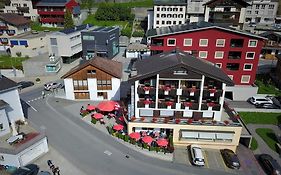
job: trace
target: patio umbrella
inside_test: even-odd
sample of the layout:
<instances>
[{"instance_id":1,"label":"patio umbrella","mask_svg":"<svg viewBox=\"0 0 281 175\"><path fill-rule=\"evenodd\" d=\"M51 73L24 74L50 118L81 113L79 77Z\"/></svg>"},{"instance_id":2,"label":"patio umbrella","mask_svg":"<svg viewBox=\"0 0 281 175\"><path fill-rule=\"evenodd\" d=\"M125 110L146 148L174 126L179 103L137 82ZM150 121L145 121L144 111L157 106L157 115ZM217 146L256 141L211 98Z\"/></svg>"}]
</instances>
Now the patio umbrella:
<instances>
[{"instance_id":1,"label":"patio umbrella","mask_svg":"<svg viewBox=\"0 0 281 175\"><path fill-rule=\"evenodd\" d=\"M158 146L164 147L168 145L168 141L165 139L158 139L160 140L156 140L158 141L156 142Z\"/></svg>"},{"instance_id":2,"label":"patio umbrella","mask_svg":"<svg viewBox=\"0 0 281 175\"><path fill-rule=\"evenodd\" d=\"M145 143L150 144L153 140L154 139L150 136L146 136L142 138L142 141Z\"/></svg>"},{"instance_id":3,"label":"patio umbrella","mask_svg":"<svg viewBox=\"0 0 281 175\"><path fill-rule=\"evenodd\" d=\"M130 138L137 140L140 139L140 133L136 132L132 132L134 133L129 134Z\"/></svg>"},{"instance_id":4,"label":"patio umbrella","mask_svg":"<svg viewBox=\"0 0 281 175\"><path fill-rule=\"evenodd\" d=\"M119 124L115 125L114 124L113 129L117 131L123 130L124 126Z\"/></svg>"},{"instance_id":5,"label":"patio umbrella","mask_svg":"<svg viewBox=\"0 0 281 175\"><path fill-rule=\"evenodd\" d=\"M119 105L117 102L113 101L104 101L100 102L97 106L97 107L100 111L109 112L113 111L117 105Z\"/></svg>"},{"instance_id":6,"label":"patio umbrella","mask_svg":"<svg viewBox=\"0 0 281 175\"><path fill-rule=\"evenodd\" d=\"M87 110L91 111L95 110L96 107L93 105L88 105L87 108Z\"/></svg>"},{"instance_id":7,"label":"patio umbrella","mask_svg":"<svg viewBox=\"0 0 281 175\"><path fill-rule=\"evenodd\" d=\"M102 119L103 117L104 116L100 113L96 113L92 115L92 117L98 120L98 119Z\"/></svg>"}]
</instances>

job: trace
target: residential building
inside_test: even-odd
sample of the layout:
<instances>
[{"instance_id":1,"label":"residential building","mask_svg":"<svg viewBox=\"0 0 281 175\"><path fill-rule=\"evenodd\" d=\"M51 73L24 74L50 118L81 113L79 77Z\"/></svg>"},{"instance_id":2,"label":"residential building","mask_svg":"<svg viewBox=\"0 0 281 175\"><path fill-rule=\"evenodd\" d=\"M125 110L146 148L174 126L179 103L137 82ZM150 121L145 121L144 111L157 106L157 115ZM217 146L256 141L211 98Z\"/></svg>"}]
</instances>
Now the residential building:
<instances>
[{"instance_id":1,"label":"residential building","mask_svg":"<svg viewBox=\"0 0 281 175\"><path fill-rule=\"evenodd\" d=\"M278 88L280 89L281 87L281 54L277 54L279 55L276 55L278 62L277 60L277 64L274 72L271 72L270 75L273 80Z\"/></svg>"},{"instance_id":2,"label":"residential building","mask_svg":"<svg viewBox=\"0 0 281 175\"><path fill-rule=\"evenodd\" d=\"M266 38L268 38L267 39L263 48L262 49L261 55L266 59L276 59L276 56L279 54L281 54L281 32L269 31L268 31L261 34L259 35Z\"/></svg>"},{"instance_id":3,"label":"residential building","mask_svg":"<svg viewBox=\"0 0 281 175\"><path fill-rule=\"evenodd\" d=\"M119 53L119 27L98 27L96 28L82 31L81 33L82 39L82 44L83 58L88 59L89 59L95 56L107 58L111 59L112 58Z\"/></svg>"},{"instance_id":4,"label":"residential building","mask_svg":"<svg viewBox=\"0 0 281 175\"><path fill-rule=\"evenodd\" d=\"M22 15L27 18L33 21L37 20L38 15L37 13L37 9L35 9L34 4L34 0L10 0L9 4L4 7L3 12L6 13L15 13L21 15Z\"/></svg>"},{"instance_id":5,"label":"residential building","mask_svg":"<svg viewBox=\"0 0 281 175\"><path fill-rule=\"evenodd\" d=\"M74 68L61 77L65 80L64 81L66 98L71 100L80 99L86 99L98 101L103 100L120 100L120 87L122 75L122 64L116 61L111 60L99 57L95 57L95 58L88 60Z\"/></svg>"},{"instance_id":6,"label":"residential building","mask_svg":"<svg viewBox=\"0 0 281 175\"><path fill-rule=\"evenodd\" d=\"M80 16L80 7L79 3L74 0L40 0L36 5L37 10L39 17L39 22L43 25L41 26L54 27L63 27L64 25L64 16L67 8L72 14L73 18L79 18Z\"/></svg>"},{"instance_id":7,"label":"residential building","mask_svg":"<svg viewBox=\"0 0 281 175\"><path fill-rule=\"evenodd\" d=\"M10 50L11 56L15 57L19 55L25 57L34 57L39 55L46 54L48 51L48 46L46 40L46 36L48 32L38 31L30 31L19 35L9 38L10 46Z\"/></svg>"},{"instance_id":8,"label":"residential building","mask_svg":"<svg viewBox=\"0 0 281 175\"><path fill-rule=\"evenodd\" d=\"M31 162L35 159L49 151L48 148L47 139L45 133L41 133L28 126L25 121L23 110L21 104L18 89L18 84L11 80L0 74L0 142L1 140L0 149L0 160L2 165L6 165L18 167L23 166Z\"/></svg>"},{"instance_id":9,"label":"residential building","mask_svg":"<svg viewBox=\"0 0 281 175\"><path fill-rule=\"evenodd\" d=\"M184 24L186 20L186 9L187 1L185 0L154 0L154 6L153 11L148 11L148 29L155 28L157 28L165 26L169 26L173 25ZM153 21L153 25L151 22L149 21Z\"/></svg>"},{"instance_id":10,"label":"residential building","mask_svg":"<svg viewBox=\"0 0 281 175\"><path fill-rule=\"evenodd\" d=\"M127 58L137 58L142 59L144 57L150 56L150 51L147 45L138 43L131 43L131 45L130 43L126 49L125 56Z\"/></svg>"},{"instance_id":11,"label":"residential building","mask_svg":"<svg viewBox=\"0 0 281 175\"><path fill-rule=\"evenodd\" d=\"M247 2L251 5L246 8L245 18L245 22L243 28L245 30L247 30L253 32L253 31L257 24L270 25L274 24L277 13L278 7L278 0L248 0Z\"/></svg>"},{"instance_id":12,"label":"residential building","mask_svg":"<svg viewBox=\"0 0 281 175\"><path fill-rule=\"evenodd\" d=\"M230 26L241 29L243 26L244 21L245 17L245 13L246 7L250 5L251 4L249 4L243 0L223 0L225 1L217 0L212 0L204 4L205 6L205 21L217 24L222 24L228 26Z\"/></svg>"},{"instance_id":13,"label":"residential building","mask_svg":"<svg viewBox=\"0 0 281 175\"><path fill-rule=\"evenodd\" d=\"M245 99L249 96L254 95L258 88L251 86L254 84L260 53L263 46L263 41L265 38L260 36L245 32L231 29L204 22L198 22L200 23L195 23L165 27L158 29L152 29L147 32L148 43L150 46L151 53L152 55L177 48L194 55L202 59L207 60L215 64L219 67L234 81L235 85L234 87L227 87L227 95L229 99L240 100Z\"/></svg>"},{"instance_id":14,"label":"residential building","mask_svg":"<svg viewBox=\"0 0 281 175\"><path fill-rule=\"evenodd\" d=\"M136 71L132 71L130 82L132 82L131 91L131 101L128 108L129 116L134 116L129 118L128 127L128 133L150 130L158 130L168 136L172 136L174 145L187 146L191 144L197 144L207 148L222 149L227 148L235 151L238 145L242 129L239 123L224 119L225 114L223 109L226 87L226 85L232 86L233 82L224 72L213 64L207 61L178 50L174 50L154 55L149 58L137 61L134 66Z\"/></svg>"},{"instance_id":15,"label":"residential building","mask_svg":"<svg viewBox=\"0 0 281 175\"><path fill-rule=\"evenodd\" d=\"M24 18L24 17L17 14L9 13L2 13L4 14L0 14L0 50L3 51L9 51L9 38L13 36L18 35L31 30L30 27L30 20Z\"/></svg>"},{"instance_id":16,"label":"residential building","mask_svg":"<svg viewBox=\"0 0 281 175\"><path fill-rule=\"evenodd\" d=\"M90 25L84 24L86 25L82 25L74 27L69 29L65 29L60 31L51 33L52 34L47 35L47 39L48 49L49 54L54 55L58 57L62 57L63 63L69 63L73 61L82 56L82 48L81 31L84 30L89 30L94 28Z\"/></svg>"},{"instance_id":17,"label":"residential building","mask_svg":"<svg viewBox=\"0 0 281 175\"><path fill-rule=\"evenodd\" d=\"M208 2L210 0L187 0L187 4L186 17L187 18L189 22L197 22L204 21L204 13L205 11L204 4Z\"/></svg>"}]
</instances>

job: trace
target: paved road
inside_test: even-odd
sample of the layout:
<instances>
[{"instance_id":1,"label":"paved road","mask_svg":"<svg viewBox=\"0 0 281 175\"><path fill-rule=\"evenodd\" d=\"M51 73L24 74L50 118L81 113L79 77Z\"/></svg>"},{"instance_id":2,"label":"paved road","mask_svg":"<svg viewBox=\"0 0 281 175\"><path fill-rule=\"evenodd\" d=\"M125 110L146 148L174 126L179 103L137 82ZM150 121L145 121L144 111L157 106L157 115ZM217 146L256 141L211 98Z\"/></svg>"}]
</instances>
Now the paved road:
<instances>
[{"instance_id":1,"label":"paved road","mask_svg":"<svg viewBox=\"0 0 281 175\"><path fill-rule=\"evenodd\" d=\"M202 169L195 167L189 167L148 157L133 150L128 149L108 135L81 121L77 114L72 114L64 110L64 107L74 102L67 101L48 97L48 99L39 99L30 103L37 112L29 108L27 113L31 124L38 129L42 126L44 126L48 129L46 131L48 136L49 144L53 147L72 163L81 169L85 174L94 175L103 175L116 174L129 175L133 174L135 175L152 174L156 175L189 174L226 174L225 172L206 169ZM27 98L25 94L21 94L22 98ZM130 156L130 158L125 158L126 154ZM32 96L31 94L27 94L28 98Z\"/></svg>"},{"instance_id":2,"label":"paved road","mask_svg":"<svg viewBox=\"0 0 281 175\"><path fill-rule=\"evenodd\" d=\"M267 146L267 145L260 136L256 133L256 129L261 128L267 128L271 129L276 133L280 133L280 129L275 125L257 124L248 124L247 127L250 131L253 137L257 140L258 144L258 150L254 152L257 154L261 154L264 153L269 154L275 158L279 163L281 166L281 159L279 155Z\"/></svg>"}]
</instances>

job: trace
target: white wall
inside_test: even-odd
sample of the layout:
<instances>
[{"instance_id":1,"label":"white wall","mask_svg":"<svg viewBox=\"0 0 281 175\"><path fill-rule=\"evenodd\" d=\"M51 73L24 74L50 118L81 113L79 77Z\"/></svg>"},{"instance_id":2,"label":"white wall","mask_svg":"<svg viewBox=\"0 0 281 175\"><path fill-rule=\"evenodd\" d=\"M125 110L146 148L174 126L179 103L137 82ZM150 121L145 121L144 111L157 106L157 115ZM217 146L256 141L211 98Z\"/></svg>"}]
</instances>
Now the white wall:
<instances>
[{"instance_id":1,"label":"white wall","mask_svg":"<svg viewBox=\"0 0 281 175\"><path fill-rule=\"evenodd\" d=\"M1 161L1 164L6 165L18 167L26 165L27 164L23 164L21 160L21 156L32 153L32 150L36 150L36 149L33 149L42 143L41 148L44 150L40 150L41 151L35 154L39 155L33 159L33 161L40 157L41 156L49 151L48 145L47 143L47 139L46 137L31 146L25 149L19 153L15 155L12 154L0 153L0 156L2 156L4 157L4 161ZM36 151L40 151L38 150Z\"/></svg>"},{"instance_id":2,"label":"white wall","mask_svg":"<svg viewBox=\"0 0 281 175\"><path fill-rule=\"evenodd\" d=\"M134 52L130 52L126 51L126 58L139 58L141 56L140 52L136 51ZM148 52L143 52L145 53L141 55L144 55L147 56L145 55L149 56L150 55L150 51L146 51Z\"/></svg>"},{"instance_id":3,"label":"white wall","mask_svg":"<svg viewBox=\"0 0 281 175\"><path fill-rule=\"evenodd\" d=\"M88 90L89 88L90 98L92 100L97 100L97 80L94 78L88 78L88 88L89 86Z\"/></svg>"},{"instance_id":4,"label":"white wall","mask_svg":"<svg viewBox=\"0 0 281 175\"><path fill-rule=\"evenodd\" d=\"M257 95L258 87L248 86L236 85L234 86L230 86L232 87L227 86L226 89L226 91L232 91L233 93L233 100L236 101L244 101L253 96Z\"/></svg>"},{"instance_id":5,"label":"white wall","mask_svg":"<svg viewBox=\"0 0 281 175\"><path fill-rule=\"evenodd\" d=\"M6 108L7 115L10 120L15 120L13 121L21 120L25 120L22 108L20 101L18 90L17 88L6 92L1 93L0 95L0 99L2 99L10 105Z\"/></svg>"},{"instance_id":6,"label":"white wall","mask_svg":"<svg viewBox=\"0 0 281 175\"><path fill-rule=\"evenodd\" d=\"M118 100L116 101L120 100L120 90L121 80L117 78L113 78L111 79L112 83L112 89L113 90L109 91L108 95L109 94L108 98L112 100Z\"/></svg>"},{"instance_id":7,"label":"white wall","mask_svg":"<svg viewBox=\"0 0 281 175\"><path fill-rule=\"evenodd\" d=\"M75 98L74 93L73 80L71 78L68 78L64 79L65 90L66 98L72 100L76 99Z\"/></svg>"},{"instance_id":8,"label":"white wall","mask_svg":"<svg viewBox=\"0 0 281 175\"><path fill-rule=\"evenodd\" d=\"M5 109L0 109L0 123L4 124L3 125L3 129L1 130L0 128L0 137L6 134L10 133L9 121L8 120Z\"/></svg>"}]
</instances>

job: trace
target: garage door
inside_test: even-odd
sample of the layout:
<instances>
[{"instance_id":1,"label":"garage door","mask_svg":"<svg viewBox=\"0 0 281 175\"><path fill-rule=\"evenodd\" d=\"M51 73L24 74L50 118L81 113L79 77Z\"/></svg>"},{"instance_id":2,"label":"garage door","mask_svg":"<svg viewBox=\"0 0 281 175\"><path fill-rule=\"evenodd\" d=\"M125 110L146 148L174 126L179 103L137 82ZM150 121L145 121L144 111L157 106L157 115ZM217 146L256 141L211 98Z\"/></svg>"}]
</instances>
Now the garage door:
<instances>
[{"instance_id":1,"label":"garage door","mask_svg":"<svg viewBox=\"0 0 281 175\"><path fill-rule=\"evenodd\" d=\"M21 154L20 158L22 165L23 166L29 163L38 157L42 154L44 153L44 143L40 143L40 144L34 147L22 155Z\"/></svg>"}]
</instances>

